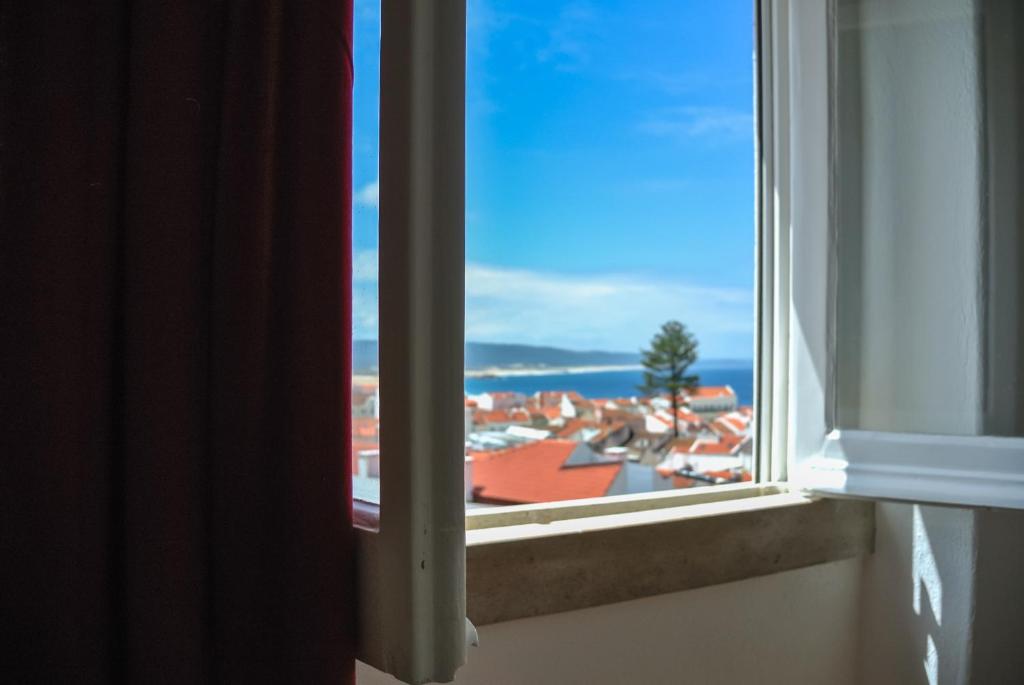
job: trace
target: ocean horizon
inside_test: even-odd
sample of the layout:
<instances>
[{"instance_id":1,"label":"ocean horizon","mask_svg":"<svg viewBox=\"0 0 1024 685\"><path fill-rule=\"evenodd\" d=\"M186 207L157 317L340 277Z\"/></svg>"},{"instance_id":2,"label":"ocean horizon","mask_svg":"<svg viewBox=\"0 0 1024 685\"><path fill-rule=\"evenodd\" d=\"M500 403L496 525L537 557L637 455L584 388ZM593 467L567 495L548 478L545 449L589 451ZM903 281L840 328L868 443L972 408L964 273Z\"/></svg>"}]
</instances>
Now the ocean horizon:
<instances>
[{"instance_id":1,"label":"ocean horizon","mask_svg":"<svg viewBox=\"0 0 1024 685\"><path fill-rule=\"evenodd\" d=\"M511 391L531 395L539 391L575 391L587 398L604 398L640 396L637 386L642 383L642 369L575 373L555 372L549 374L470 377L465 378L465 392L472 395L488 392ZM698 366L692 370L700 377L700 384L708 386L730 385L736 393L740 405L753 405L753 364L730 361L718 365L708 364Z\"/></svg>"}]
</instances>

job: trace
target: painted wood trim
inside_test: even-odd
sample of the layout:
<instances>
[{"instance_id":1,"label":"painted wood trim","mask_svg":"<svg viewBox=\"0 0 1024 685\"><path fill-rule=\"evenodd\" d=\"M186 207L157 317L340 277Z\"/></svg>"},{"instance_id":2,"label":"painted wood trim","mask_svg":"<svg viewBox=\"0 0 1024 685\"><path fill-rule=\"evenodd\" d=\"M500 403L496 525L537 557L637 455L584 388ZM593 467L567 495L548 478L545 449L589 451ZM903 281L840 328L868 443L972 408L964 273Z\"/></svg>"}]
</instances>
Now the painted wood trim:
<instances>
[{"instance_id":1,"label":"painted wood trim","mask_svg":"<svg viewBox=\"0 0 1024 685\"><path fill-rule=\"evenodd\" d=\"M450 682L466 657L463 399L464 293L464 175L465 3L460 1L414 2L383 0L381 9L380 196L380 388L385 400L381 408L381 501L378 533L359 529L359 658L407 683Z\"/></svg>"},{"instance_id":2,"label":"painted wood trim","mask_svg":"<svg viewBox=\"0 0 1024 685\"><path fill-rule=\"evenodd\" d=\"M820 457L803 462L794 484L820 495L838 495L964 505L1024 509L1024 438L981 436L958 436L845 430L832 432L825 440Z\"/></svg>"}]
</instances>

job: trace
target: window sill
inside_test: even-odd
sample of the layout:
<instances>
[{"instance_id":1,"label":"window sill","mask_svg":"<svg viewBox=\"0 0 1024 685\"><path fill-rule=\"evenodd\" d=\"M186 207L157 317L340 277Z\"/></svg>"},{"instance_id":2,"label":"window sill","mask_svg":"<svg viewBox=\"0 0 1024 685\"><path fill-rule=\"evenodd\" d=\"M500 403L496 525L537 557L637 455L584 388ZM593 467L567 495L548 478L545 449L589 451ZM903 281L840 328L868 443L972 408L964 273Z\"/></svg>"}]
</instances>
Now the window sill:
<instances>
[{"instance_id":1,"label":"window sill","mask_svg":"<svg viewBox=\"0 0 1024 685\"><path fill-rule=\"evenodd\" d=\"M755 487L741 488L730 499L632 511L628 510L597 516L582 514L590 504L565 504L568 513L552 521L551 508L519 507L515 511L480 514L467 517L467 605L470 621L478 625L561 612L746 579L865 554L872 550L874 534L874 504L866 501L813 498L775 488ZM492 527L480 527L485 516L492 516Z\"/></svg>"}]
</instances>

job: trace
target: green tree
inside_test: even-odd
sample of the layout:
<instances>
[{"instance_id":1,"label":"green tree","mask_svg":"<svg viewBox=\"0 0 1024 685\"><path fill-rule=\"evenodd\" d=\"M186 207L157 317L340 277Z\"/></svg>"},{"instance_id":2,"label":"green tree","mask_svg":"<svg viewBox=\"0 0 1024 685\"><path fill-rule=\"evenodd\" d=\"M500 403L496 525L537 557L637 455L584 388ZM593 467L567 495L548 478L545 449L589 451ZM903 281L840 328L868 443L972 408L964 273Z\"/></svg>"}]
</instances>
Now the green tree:
<instances>
[{"instance_id":1,"label":"green tree","mask_svg":"<svg viewBox=\"0 0 1024 685\"><path fill-rule=\"evenodd\" d=\"M670 321L662 325L661 329L651 340L650 348L641 351L644 370L644 384L638 388L647 395L652 396L663 390L670 393L672 404L672 414L675 420L672 425L674 438L679 436L677 420L680 390L691 390L699 385L699 376L687 374L688 369L697 359L698 342L682 323L675 321Z\"/></svg>"}]
</instances>

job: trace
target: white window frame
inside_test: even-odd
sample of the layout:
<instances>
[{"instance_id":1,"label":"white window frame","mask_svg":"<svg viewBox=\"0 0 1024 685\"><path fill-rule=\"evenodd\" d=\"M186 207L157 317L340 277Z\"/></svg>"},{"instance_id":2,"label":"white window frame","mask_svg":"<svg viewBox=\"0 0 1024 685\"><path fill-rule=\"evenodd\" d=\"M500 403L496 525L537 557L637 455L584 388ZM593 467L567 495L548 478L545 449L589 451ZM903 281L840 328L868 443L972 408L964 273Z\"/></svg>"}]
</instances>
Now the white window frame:
<instances>
[{"instance_id":1,"label":"white window frame","mask_svg":"<svg viewBox=\"0 0 1024 685\"><path fill-rule=\"evenodd\" d=\"M466 659L467 645L475 640L475 631L466 618L463 411L465 1L418 2L381 0L379 329L381 413L380 506L354 502L357 531L359 659L408 683L449 682Z\"/></svg>"},{"instance_id":2,"label":"white window frame","mask_svg":"<svg viewBox=\"0 0 1024 685\"><path fill-rule=\"evenodd\" d=\"M463 481L464 115L465 6L463 0L440 0L428 3L382 0L380 321L382 414L381 509L357 505L357 518L370 524L359 529L360 659L409 683L452 680L474 631L465 619L466 525L471 520L475 545L486 544L489 526L512 526L505 534L521 540L553 534L536 527L568 519L628 516L632 531L671 520L714 519L714 515L747 508L774 482L787 481L814 494L980 505L1024 507L1024 439L934 436L834 430L835 325L834 146L835 0L761 0L757 1L757 282L755 484L727 486L713 493L666 493L536 507L510 508L505 514L465 514Z\"/></svg>"},{"instance_id":3,"label":"white window frame","mask_svg":"<svg viewBox=\"0 0 1024 685\"><path fill-rule=\"evenodd\" d=\"M770 423L771 438L765 440L775 454L785 444L790 481L814 493L965 505L1024 508L1024 437L956 436L841 429L836 423L836 336L835 323L837 255L835 246L837 166L836 161L836 64L837 30L835 0L764 0L769 26L773 104L767 138L775 146L774 165L764 191L774 211L766 216L765 232L775 241L775 274L771 281L775 324L772 364L777 376L790 379L786 387L776 386L773 407L787 407L784 422L777 411Z\"/></svg>"}]
</instances>

